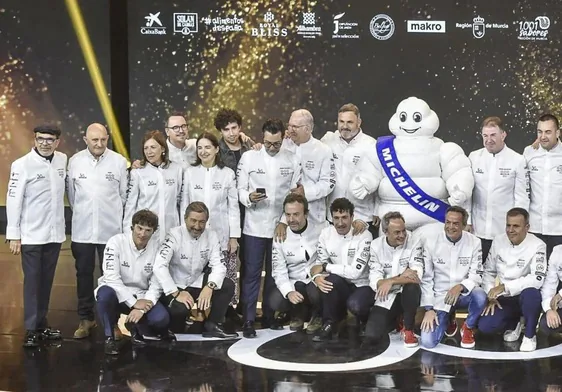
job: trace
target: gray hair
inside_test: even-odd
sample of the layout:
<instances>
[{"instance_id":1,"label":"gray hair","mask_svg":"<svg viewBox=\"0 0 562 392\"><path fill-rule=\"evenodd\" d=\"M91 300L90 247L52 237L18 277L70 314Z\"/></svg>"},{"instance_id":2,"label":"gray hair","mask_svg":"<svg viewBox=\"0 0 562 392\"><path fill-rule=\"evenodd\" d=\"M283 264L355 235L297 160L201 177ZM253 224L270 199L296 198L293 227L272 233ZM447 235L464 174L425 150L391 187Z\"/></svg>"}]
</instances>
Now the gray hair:
<instances>
[{"instance_id":1,"label":"gray hair","mask_svg":"<svg viewBox=\"0 0 562 392\"><path fill-rule=\"evenodd\" d=\"M390 211L384 215L381 221L381 227L384 233L388 232L388 227L391 220L394 219L400 219L404 222L406 221L405 220L403 216L400 212L394 211Z\"/></svg>"},{"instance_id":2,"label":"gray hair","mask_svg":"<svg viewBox=\"0 0 562 392\"><path fill-rule=\"evenodd\" d=\"M306 109L299 109L295 111L292 113L300 116L304 118L305 124L309 127L311 132L313 131L314 127L314 120L312 115L311 112Z\"/></svg>"}]
</instances>

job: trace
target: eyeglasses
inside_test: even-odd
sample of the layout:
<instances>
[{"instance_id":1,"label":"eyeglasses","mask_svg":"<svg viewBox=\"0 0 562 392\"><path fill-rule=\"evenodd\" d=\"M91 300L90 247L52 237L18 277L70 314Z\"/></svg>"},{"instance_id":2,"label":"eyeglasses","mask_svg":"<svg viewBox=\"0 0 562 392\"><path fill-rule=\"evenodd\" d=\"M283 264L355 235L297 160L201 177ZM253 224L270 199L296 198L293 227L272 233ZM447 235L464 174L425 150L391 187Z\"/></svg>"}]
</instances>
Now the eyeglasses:
<instances>
[{"instance_id":1,"label":"eyeglasses","mask_svg":"<svg viewBox=\"0 0 562 392\"><path fill-rule=\"evenodd\" d=\"M288 128L290 130L297 130L308 125L304 124L306 125L290 125L289 123Z\"/></svg>"},{"instance_id":2,"label":"eyeglasses","mask_svg":"<svg viewBox=\"0 0 562 392\"><path fill-rule=\"evenodd\" d=\"M170 127L166 127L167 129L171 129L172 131L176 133L180 132L180 130L187 131L188 127L188 124L181 124L183 125L178 125Z\"/></svg>"},{"instance_id":3,"label":"eyeglasses","mask_svg":"<svg viewBox=\"0 0 562 392\"><path fill-rule=\"evenodd\" d=\"M50 145L51 145L58 139L54 138L48 138L39 137L35 138L36 142L41 145L43 144Z\"/></svg>"},{"instance_id":4,"label":"eyeglasses","mask_svg":"<svg viewBox=\"0 0 562 392\"><path fill-rule=\"evenodd\" d=\"M270 147L279 148L282 146L282 141L275 142L273 143L266 141L265 140L263 144L266 148L272 148Z\"/></svg>"}]
</instances>

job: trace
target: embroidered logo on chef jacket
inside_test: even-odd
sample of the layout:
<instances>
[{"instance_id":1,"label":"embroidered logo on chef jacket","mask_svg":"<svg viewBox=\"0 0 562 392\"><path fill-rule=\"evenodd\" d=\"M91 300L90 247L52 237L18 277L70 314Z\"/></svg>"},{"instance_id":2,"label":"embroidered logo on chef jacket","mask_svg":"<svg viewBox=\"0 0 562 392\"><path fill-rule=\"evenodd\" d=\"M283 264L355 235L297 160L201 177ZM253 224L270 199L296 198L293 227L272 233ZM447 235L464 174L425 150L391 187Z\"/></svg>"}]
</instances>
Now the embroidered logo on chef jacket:
<instances>
[{"instance_id":1,"label":"embroidered logo on chef jacket","mask_svg":"<svg viewBox=\"0 0 562 392\"><path fill-rule=\"evenodd\" d=\"M39 173L38 175L37 173L36 179L38 180L45 179L45 176Z\"/></svg>"},{"instance_id":2,"label":"embroidered logo on chef jacket","mask_svg":"<svg viewBox=\"0 0 562 392\"><path fill-rule=\"evenodd\" d=\"M110 181L115 181L116 179L115 175L111 172L107 172L105 175L105 178L106 180L112 182Z\"/></svg>"},{"instance_id":3,"label":"embroidered logo on chef jacket","mask_svg":"<svg viewBox=\"0 0 562 392\"><path fill-rule=\"evenodd\" d=\"M280 175L283 177L287 177L291 175L293 171L289 168L284 167L280 168Z\"/></svg>"},{"instance_id":4,"label":"embroidered logo on chef jacket","mask_svg":"<svg viewBox=\"0 0 562 392\"><path fill-rule=\"evenodd\" d=\"M459 256L458 261L461 266L465 266L469 265L470 261L470 257L460 257Z\"/></svg>"},{"instance_id":5,"label":"embroidered logo on chef jacket","mask_svg":"<svg viewBox=\"0 0 562 392\"><path fill-rule=\"evenodd\" d=\"M313 170L315 167L315 162L310 160L308 161L306 161L305 166L304 164L305 169L309 170Z\"/></svg>"},{"instance_id":6,"label":"embroidered logo on chef jacket","mask_svg":"<svg viewBox=\"0 0 562 392\"><path fill-rule=\"evenodd\" d=\"M329 257L332 258L337 258L337 254L334 252L329 252Z\"/></svg>"},{"instance_id":7,"label":"embroidered logo on chef jacket","mask_svg":"<svg viewBox=\"0 0 562 392\"><path fill-rule=\"evenodd\" d=\"M80 173L78 178L81 179L87 179L87 177L84 173Z\"/></svg>"},{"instance_id":8,"label":"embroidered logo on chef jacket","mask_svg":"<svg viewBox=\"0 0 562 392\"><path fill-rule=\"evenodd\" d=\"M293 252L289 251L287 253L287 257L294 257L296 256Z\"/></svg>"},{"instance_id":9,"label":"embroidered logo on chef jacket","mask_svg":"<svg viewBox=\"0 0 562 392\"><path fill-rule=\"evenodd\" d=\"M183 260L187 260L188 258L188 256L182 253L180 255L180 259Z\"/></svg>"},{"instance_id":10,"label":"embroidered logo on chef jacket","mask_svg":"<svg viewBox=\"0 0 562 392\"><path fill-rule=\"evenodd\" d=\"M354 257L356 252L356 250L352 248L353 249L348 249L348 257Z\"/></svg>"},{"instance_id":11,"label":"embroidered logo on chef jacket","mask_svg":"<svg viewBox=\"0 0 562 392\"><path fill-rule=\"evenodd\" d=\"M59 168L58 171L58 175L62 178L64 178L65 174L65 169L63 168Z\"/></svg>"},{"instance_id":12,"label":"embroidered logo on chef jacket","mask_svg":"<svg viewBox=\"0 0 562 392\"><path fill-rule=\"evenodd\" d=\"M150 263L147 263L144 267L144 272L147 273L152 273L153 271L153 267L152 263L148 262Z\"/></svg>"},{"instance_id":13,"label":"embroidered logo on chef jacket","mask_svg":"<svg viewBox=\"0 0 562 392\"><path fill-rule=\"evenodd\" d=\"M408 265L409 259L408 257L403 257L399 259L399 266L402 267L406 267Z\"/></svg>"},{"instance_id":14,"label":"embroidered logo on chef jacket","mask_svg":"<svg viewBox=\"0 0 562 392\"><path fill-rule=\"evenodd\" d=\"M510 177L511 173L512 173L512 169L510 168L499 168L499 172L501 177L505 178Z\"/></svg>"},{"instance_id":15,"label":"embroidered logo on chef jacket","mask_svg":"<svg viewBox=\"0 0 562 392\"><path fill-rule=\"evenodd\" d=\"M441 258L437 258L436 264L445 264L445 261Z\"/></svg>"},{"instance_id":16,"label":"embroidered logo on chef jacket","mask_svg":"<svg viewBox=\"0 0 562 392\"><path fill-rule=\"evenodd\" d=\"M166 185L170 186L174 186L176 184L176 180L174 179L166 179L165 182Z\"/></svg>"},{"instance_id":17,"label":"embroidered logo on chef jacket","mask_svg":"<svg viewBox=\"0 0 562 392\"><path fill-rule=\"evenodd\" d=\"M534 172L538 172L539 171L537 167L535 166L531 166L530 170Z\"/></svg>"},{"instance_id":18,"label":"embroidered logo on chef jacket","mask_svg":"<svg viewBox=\"0 0 562 392\"><path fill-rule=\"evenodd\" d=\"M255 173L258 174L266 174L264 170L260 168L259 167Z\"/></svg>"},{"instance_id":19,"label":"embroidered logo on chef jacket","mask_svg":"<svg viewBox=\"0 0 562 392\"><path fill-rule=\"evenodd\" d=\"M217 181L213 183L212 188L212 189L216 191L220 191L222 188L222 184L219 182Z\"/></svg>"},{"instance_id":20,"label":"embroidered logo on chef jacket","mask_svg":"<svg viewBox=\"0 0 562 392\"><path fill-rule=\"evenodd\" d=\"M517 260L516 265L519 268L523 268L525 266L526 262L525 260L520 258L520 259Z\"/></svg>"},{"instance_id":21,"label":"embroidered logo on chef jacket","mask_svg":"<svg viewBox=\"0 0 562 392\"><path fill-rule=\"evenodd\" d=\"M194 189L197 190L201 190L203 189L201 185L197 184L195 184Z\"/></svg>"},{"instance_id":22,"label":"embroidered logo on chef jacket","mask_svg":"<svg viewBox=\"0 0 562 392\"><path fill-rule=\"evenodd\" d=\"M392 268L392 264L390 263L384 263L383 267L384 269L388 269Z\"/></svg>"},{"instance_id":23,"label":"embroidered logo on chef jacket","mask_svg":"<svg viewBox=\"0 0 562 392\"><path fill-rule=\"evenodd\" d=\"M353 164L356 165L359 161L361 157L359 155L355 155L352 160Z\"/></svg>"},{"instance_id":24,"label":"embroidered logo on chef jacket","mask_svg":"<svg viewBox=\"0 0 562 392\"><path fill-rule=\"evenodd\" d=\"M556 168L556 171L560 174L562 174L562 165L558 165Z\"/></svg>"},{"instance_id":25,"label":"embroidered logo on chef jacket","mask_svg":"<svg viewBox=\"0 0 562 392\"><path fill-rule=\"evenodd\" d=\"M477 174L484 174L484 171L480 168L476 168L478 169L474 172Z\"/></svg>"},{"instance_id":26,"label":"embroidered logo on chef jacket","mask_svg":"<svg viewBox=\"0 0 562 392\"><path fill-rule=\"evenodd\" d=\"M121 266L126 267L130 267L130 264L125 260L123 260L121 264Z\"/></svg>"},{"instance_id":27,"label":"embroidered logo on chef jacket","mask_svg":"<svg viewBox=\"0 0 562 392\"><path fill-rule=\"evenodd\" d=\"M208 259L210 251L210 249L205 249L200 251L200 257L203 259Z\"/></svg>"},{"instance_id":28,"label":"embroidered logo on chef jacket","mask_svg":"<svg viewBox=\"0 0 562 392\"><path fill-rule=\"evenodd\" d=\"M157 185L156 181L149 180L148 182L148 186L155 186Z\"/></svg>"}]
</instances>

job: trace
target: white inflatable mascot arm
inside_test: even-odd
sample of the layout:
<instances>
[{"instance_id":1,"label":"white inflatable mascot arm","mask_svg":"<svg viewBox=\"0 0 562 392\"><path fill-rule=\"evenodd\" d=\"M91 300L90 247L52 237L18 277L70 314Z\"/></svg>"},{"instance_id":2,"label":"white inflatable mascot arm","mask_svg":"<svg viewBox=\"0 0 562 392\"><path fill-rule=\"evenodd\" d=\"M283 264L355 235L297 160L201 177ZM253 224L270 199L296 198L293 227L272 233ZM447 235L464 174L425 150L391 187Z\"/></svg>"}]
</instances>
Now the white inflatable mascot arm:
<instances>
[{"instance_id":1,"label":"white inflatable mascot arm","mask_svg":"<svg viewBox=\"0 0 562 392\"><path fill-rule=\"evenodd\" d=\"M449 142L442 145L440 151L440 157L442 172L442 177L445 182L449 197L447 201L451 205L461 206L470 211L470 205L474 182L470 161L460 146L454 143Z\"/></svg>"},{"instance_id":2,"label":"white inflatable mascot arm","mask_svg":"<svg viewBox=\"0 0 562 392\"><path fill-rule=\"evenodd\" d=\"M349 191L357 198L361 200L371 194L375 193L379 186L380 182L383 178L384 174L378 158L374 144L370 154L366 154L358 161L356 173L349 182Z\"/></svg>"}]
</instances>

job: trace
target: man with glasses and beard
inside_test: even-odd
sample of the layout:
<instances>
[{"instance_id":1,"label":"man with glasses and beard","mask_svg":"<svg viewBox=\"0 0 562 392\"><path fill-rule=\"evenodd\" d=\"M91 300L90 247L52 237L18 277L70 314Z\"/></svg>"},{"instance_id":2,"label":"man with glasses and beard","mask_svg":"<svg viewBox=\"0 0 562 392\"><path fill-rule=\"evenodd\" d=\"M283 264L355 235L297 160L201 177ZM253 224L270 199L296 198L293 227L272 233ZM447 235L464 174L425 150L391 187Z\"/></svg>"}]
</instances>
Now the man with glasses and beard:
<instances>
[{"instance_id":1,"label":"man with glasses and beard","mask_svg":"<svg viewBox=\"0 0 562 392\"><path fill-rule=\"evenodd\" d=\"M278 119L268 119L263 125L263 149L246 152L241 159L237 171L239 200L245 207L245 218L242 239L245 245L244 264L245 273L242 283L242 301L244 309L244 321L243 332L244 336L249 338L256 337L256 332L254 326L257 302L260 288L261 274L265 257L265 268L266 274L263 294L263 298L267 299L270 291L275 285L271 275L272 242L275 230L283 213L283 201L292 189L297 188L302 176L301 166L296 156L286 149L281 149L285 132L284 123ZM265 299L263 309L263 319L262 326L270 326L273 321L273 312Z\"/></svg>"},{"instance_id":2,"label":"man with glasses and beard","mask_svg":"<svg viewBox=\"0 0 562 392\"><path fill-rule=\"evenodd\" d=\"M61 339L60 331L50 328L47 321L51 290L61 246L65 239L64 198L67 158L65 154L56 151L59 144L61 132L57 126L44 125L34 128L35 145L31 152L13 162L9 182L6 203L7 223L6 238L10 243L10 252L15 255L21 254L24 279L23 285L24 309L24 326L26 330L23 347L38 347L40 339Z\"/></svg>"}]
</instances>

